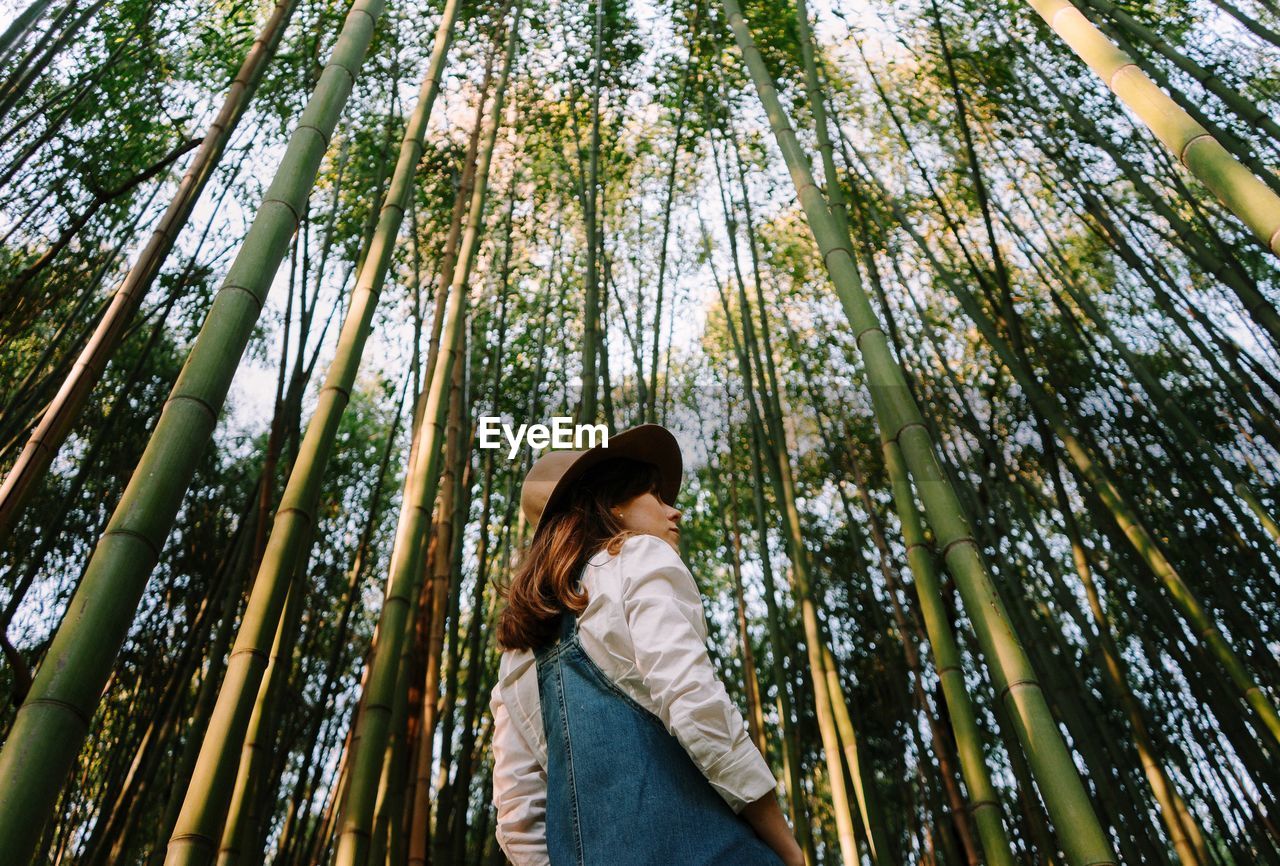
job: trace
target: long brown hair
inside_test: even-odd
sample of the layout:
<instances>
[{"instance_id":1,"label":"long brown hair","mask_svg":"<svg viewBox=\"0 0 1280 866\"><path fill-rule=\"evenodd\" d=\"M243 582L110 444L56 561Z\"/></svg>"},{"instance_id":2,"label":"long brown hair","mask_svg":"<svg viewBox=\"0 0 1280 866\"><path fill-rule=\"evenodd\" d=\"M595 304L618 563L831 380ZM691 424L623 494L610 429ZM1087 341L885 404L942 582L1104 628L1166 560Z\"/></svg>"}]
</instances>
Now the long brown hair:
<instances>
[{"instance_id":1,"label":"long brown hair","mask_svg":"<svg viewBox=\"0 0 1280 866\"><path fill-rule=\"evenodd\" d=\"M556 630L560 614L565 610L575 615L587 608L588 592L574 586L588 559L603 548L614 554L631 532L624 529L611 508L647 492L658 493L661 475L653 464L620 457L595 465L576 482L566 503L552 514L545 515L504 592L506 605L497 622L497 640L505 650L533 649L549 642Z\"/></svg>"}]
</instances>

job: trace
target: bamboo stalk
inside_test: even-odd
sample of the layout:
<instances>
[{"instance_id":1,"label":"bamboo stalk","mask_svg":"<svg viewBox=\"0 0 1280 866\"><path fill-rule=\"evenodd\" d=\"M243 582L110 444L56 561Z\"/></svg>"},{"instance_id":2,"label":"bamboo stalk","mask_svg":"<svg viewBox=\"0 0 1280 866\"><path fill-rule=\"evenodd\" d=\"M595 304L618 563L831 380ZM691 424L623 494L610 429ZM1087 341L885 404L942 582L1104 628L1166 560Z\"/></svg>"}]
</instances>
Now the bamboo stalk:
<instances>
[{"instance_id":1,"label":"bamboo stalk","mask_svg":"<svg viewBox=\"0 0 1280 866\"><path fill-rule=\"evenodd\" d=\"M52 4L53 0L33 0L22 12L17 15L11 23L0 36L0 62L6 60L9 53L15 45L32 27Z\"/></svg>"},{"instance_id":2,"label":"bamboo stalk","mask_svg":"<svg viewBox=\"0 0 1280 866\"><path fill-rule=\"evenodd\" d=\"M832 807L835 816L842 861L849 866L858 862L858 833L844 777L841 746L826 661L821 651L823 642L818 623L816 605L813 599L808 552L804 545L785 437L780 424L780 410L777 389L768 382L767 370L756 342L751 310L741 274L736 272L737 258L734 250L735 275L741 309L743 344L739 350L741 367L758 444L763 450L770 483L774 489L784 522L788 550L792 564L789 581L801 612L818 726L831 787ZM753 377L758 379L762 408L755 407L755 387L750 383ZM721 297L728 318L729 312L727 301ZM878 854L872 859L879 864Z\"/></svg>"},{"instance_id":3,"label":"bamboo stalk","mask_svg":"<svg viewBox=\"0 0 1280 866\"><path fill-rule=\"evenodd\" d=\"M196 203L220 161L229 139L239 123L289 22L298 0L280 0L255 40L236 75L215 120L206 131L199 148L147 244L112 297L109 306L51 403L44 411L22 451L0 486L0 544L4 541L74 425L143 300L160 271Z\"/></svg>"},{"instance_id":4,"label":"bamboo stalk","mask_svg":"<svg viewBox=\"0 0 1280 866\"><path fill-rule=\"evenodd\" d=\"M467 284L478 247L487 193L487 178L501 117L506 85L517 43L522 4L517 4L512 17L508 49L483 143L478 152L467 223L449 288L438 358L432 369L421 422L416 433L416 458L407 469L405 494L393 545L387 583L387 595L379 622L380 641L371 664L360 715L352 726L359 726L360 736L351 761L350 783L343 798L335 863L345 866L362 866L367 860L369 840L376 802L376 788L385 751L392 698L412 591L421 572L422 540L435 496L441 458L441 434L447 409L448 388L457 359L467 296Z\"/></svg>"},{"instance_id":5,"label":"bamboo stalk","mask_svg":"<svg viewBox=\"0 0 1280 866\"><path fill-rule=\"evenodd\" d=\"M410 866L421 866L432 859L431 851L435 849L435 862L440 862L438 846L446 833L448 814L444 804L439 800L440 786L432 784L435 735L442 718L448 719L451 701L447 681L445 694L441 696L446 622L451 626L451 637L456 636L458 587L452 576L460 571L460 561L455 561L455 552L460 556L464 516L460 511L468 505L463 489L468 463L462 445L466 392L465 361L468 350L468 335L465 320L458 331L458 362L453 365L444 438L445 451L439 487L440 491L427 561L430 576L426 593L433 613L425 636L425 671L418 729L416 773L412 781L413 797L407 861ZM446 778L450 756L445 754L452 741L447 725L441 732L442 744L439 766L440 778ZM433 823L430 815L433 802L439 805Z\"/></svg>"},{"instance_id":6,"label":"bamboo stalk","mask_svg":"<svg viewBox=\"0 0 1280 866\"><path fill-rule=\"evenodd\" d=\"M748 425L750 432L750 485L754 520L759 541L759 557L766 612L765 622L771 647L770 663L777 686L777 704L781 730L780 744L792 821L796 829L797 840L805 854L808 866L817 862L804 793L797 721L784 659L789 653L790 642L783 635L784 614L778 604L778 595L768 543L770 523L767 516L763 492L766 485L763 466L766 448L761 412L757 406L751 363L734 327L728 299L722 283L711 263L713 280L717 286L735 356L738 360L747 408ZM703 247L710 263L711 238L704 224L702 225Z\"/></svg>"},{"instance_id":7,"label":"bamboo stalk","mask_svg":"<svg viewBox=\"0 0 1280 866\"><path fill-rule=\"evenodd\" d=\"M602 343L601 324L600 253L603 245L599 230L599 214L600 112L602 53L604 21L604 0L594 0L594 27L593 32L591 125L587 169L583 199L586 245L585 263L586 269L582 355L582 395L577 414L579 423L593 424L597 421L599 380L598 365L602 360L608 363Z\"/></svg>"},{"instance_id":8,"label":"bamboo stalk","mask_svg":"<svg viewBox=\"0 0 1280 866\"><path fill-rule=\"evenodd\" d=\"M981 557L962 505L939 464L928 432L861 282L846 241L842 239L780 101L773 81L748 29L737 0L723 0L730 25L795 186L796 192L844 311L854 327L883 441L899 447L927 510L944 557L956 579L1001 700L1007 705L1072 865L1098 866L1118 863L1049 708L1034 671L1017 638Z\"/></svg>"},{"instance_id":9,"label":"bamboo stalk","mask_svg":"<svg viewBox=\"0 0 1280 866\"><path fill-rule=\"evenodd\" d=\"M217 856L217 866L234 866L242 862L254 862L262 853L245 846L255 838L254 801L258 799L257 791L264 785L278 716L276 705L281 687L287 678L301 617L306 586L301 575L292 581L270 652L270 658L257 694L245 736L237 774Z\"/></svg>"},{"instance_id":10,"label":"bamboo stalk","mask_svg":"<svg viewBox=\"0 0 1280 866\"><path fill-rule=\"evenodd\" d=\"M1042 387L1026 364L1000 335L974 295L960 282L939 265L937 271L984 338L1049 424L1069 457L1105 505L1112 519L1153 575L1162 583L1197 639L1226 672L1243 700L1255 711L1265 734L1274 743L1280 743L1280 713L1216 623L1211 612L1199 599L1164 552L1117 481L1114 470L1075 433L1060 405ZM893 211L927 256L932 257L931 249L910 224L897 204L873 175L867 175L880 193L888 198Z\"/></svg>"},{"instance_id":11,"label":"bamboo stalk","mask_svg":"<svg viewBox=\"0 0 1280 866\"><path fill-rule=\"evenodd\" d=\"M308 556L321 485L339 425L348 402L389 266L423 149L423 139L449 47L457 1L447 4L437 27L435 42L413 114L407 122L397 164L339 336L337 350L287 483L219 697L214 723L207 732L194 781L188 790L166 862L172 865L208 862L230 804L239 751L266 665L266 654L280 618L289 584Z\"/></svg>"},{"instance_id":12,"label":"bamboo stalk","mask_svg":"<svg viewBox=\"0 0 1280 866\"><path fill-rule=\"evenodd\" d=\"M1280 256L1280 197L1236 160L1211 134L1151 81L1128 55L1113 44L1068 0L1027 0L1034 10L1099 77L1113 93L1125 103L1175 157L1231 210L1269 251ZM1280 313L1260 298L1241 298L1251 316L1280 344Z\"/></svg>"},{"instance_id":13,"label":"bamboo stalk","mask_svg":"<svg viewBox=\"0 0 1280 866\"><path fill-rule=\"evenodd\" d=\"M29 858L88 730L88 724L205 446L210 438L226 394L278 268L296 228L329 141L370 44L384 0L357 0L351 9L325 69L292 137L252 226L219 291L143 455L99 543L0 754L0 849L19 863Z\"/></svg>"}]
</instances>

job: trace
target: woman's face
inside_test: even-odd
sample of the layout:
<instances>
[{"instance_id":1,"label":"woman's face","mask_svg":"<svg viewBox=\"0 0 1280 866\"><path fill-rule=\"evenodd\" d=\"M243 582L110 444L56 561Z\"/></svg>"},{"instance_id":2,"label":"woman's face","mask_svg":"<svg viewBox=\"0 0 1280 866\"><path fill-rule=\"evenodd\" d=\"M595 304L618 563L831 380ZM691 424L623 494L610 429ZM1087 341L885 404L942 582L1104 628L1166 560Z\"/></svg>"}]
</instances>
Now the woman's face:
<instances>
[{"instance_id":1,"label":"woman's face","mask_svg":"<svg viewBox=\"0 0 1280 866\"><path fill-rule=\"evenodd\" d=\"M624 529L657 537L669 543L675 551L679 551L680 530L678 524L682 514L679 510L666 504L656 495L651 493L645 493L617 505L612 509L619 518Z\"/></svg>"}]
</instances>

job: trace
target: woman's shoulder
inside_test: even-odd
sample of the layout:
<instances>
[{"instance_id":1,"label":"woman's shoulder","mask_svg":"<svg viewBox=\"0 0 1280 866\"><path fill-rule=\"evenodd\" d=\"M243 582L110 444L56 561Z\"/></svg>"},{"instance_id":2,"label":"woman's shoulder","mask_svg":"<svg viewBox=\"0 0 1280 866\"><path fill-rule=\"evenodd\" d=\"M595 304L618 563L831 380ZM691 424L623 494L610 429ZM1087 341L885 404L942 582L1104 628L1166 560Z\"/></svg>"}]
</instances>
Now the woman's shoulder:
<instances>
[{"instance_id":1,"label":"woman's shoulder","mask_svg":"<svg viewBox=\"0 0 1280 866\"><path fill-rule=\"evenodd\" d=\"M686 568L679 554L665 541L656 536L645 534L636 534L626 537L614 554L604 549L591 558L590 563L598 567L613 564L626 567L649 565L654 566L676 565L682 568Z\"/></svg>"},{"instance_id":2,"label":"woman's shoulder","mask_svg":"<svg viewBox=\"0 0 1280 866\"><path fill-rule=\"evenodd\" d=\"M535 655L530 649L508 649L504 648L500 650L499 665L499 681L512 680L516 679L535 663Z\"/></svg>"},{"instance_id":3,"label":"woman's shoulder","mask_svg":"<svg viewBox=\"0 0 1280 866\"><path fill-rule=\"evenodd\" d=\"M525 649L502 649L500 653L497 680L492 691L490 703L491 709L499 700L509 704L516 698L523 683L531 678L536 679L536 657L532 651Z\"/></svg>"},{"instance_id":4,"label":"woman's shoulder","mask_svg":"<svg viewBox=\"0 0 1280 866\"><path fill-rule=\"evenodd\" d=\"M646 594L673 594L682 600L700 604L700 593L690 570L676 550L666 541L651 535L636 535L628 538L619 552L617 560L623 595L628 596L638 592Z\"/></svg>"},{"instance_id":5,"label":"woman's shoulder","mask_svg":"<svg viewBox=\"0 0 1280 866\"><path fill-rule=\"evenodd\" d=\"M682 564L686 563L671 545L654 535L632 535L622 542L622 548L617 555L634 558L659 559Z\"/></svg>"}]
</instances>

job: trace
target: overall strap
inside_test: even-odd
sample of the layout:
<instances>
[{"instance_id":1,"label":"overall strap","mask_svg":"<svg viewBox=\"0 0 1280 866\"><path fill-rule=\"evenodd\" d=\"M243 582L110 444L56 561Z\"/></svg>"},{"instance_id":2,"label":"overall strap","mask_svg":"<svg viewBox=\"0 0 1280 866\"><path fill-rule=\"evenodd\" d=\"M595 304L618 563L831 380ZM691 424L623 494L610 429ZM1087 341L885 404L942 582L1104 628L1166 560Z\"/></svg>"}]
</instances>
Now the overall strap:
<instances>
[{"instance_id":1,"label":"overall strap","mask_svg":"<svg viewBox=\"0 0 1280 866\"><path fill-rule=\"evenodd\" d=\"M558 629L558 634L559 640L563 642L571 639L574 635L576 631L576 624L577 617L572 611L564 610L561 614Z\"/></svg>"},{"instance_id":2,"label":"overall strap","mask_svg":"<svg viewBox=\"0 0 1280 866\"><path fill-rule=\"evenodd\" d=\"M575 635L577 623L577 615L568 609L562 611L558 628L558 639L561 641L567 641ZM582 592L583 578L581 573L574 583L573 588L576 592Z\"/></svg>"}]
</instances>

